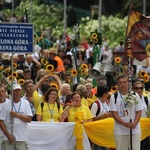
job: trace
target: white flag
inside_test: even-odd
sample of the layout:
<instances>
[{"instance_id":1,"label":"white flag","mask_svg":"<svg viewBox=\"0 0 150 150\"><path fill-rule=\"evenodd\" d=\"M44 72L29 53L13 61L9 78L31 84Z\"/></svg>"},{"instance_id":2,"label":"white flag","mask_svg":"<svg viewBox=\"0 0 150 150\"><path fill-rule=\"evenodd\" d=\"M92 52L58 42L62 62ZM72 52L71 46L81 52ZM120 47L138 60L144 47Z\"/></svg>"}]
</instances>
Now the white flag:
<instances>
[{"instance_id":1,"label":"white flag","mask_svg":"<svg viewBox=\"0 0 150 150\"><path fill-rule=\"evenodd\" d=\"M13 1L11 0L5 0L6 3L11 3Z\"/></svg>"}]
</instances>

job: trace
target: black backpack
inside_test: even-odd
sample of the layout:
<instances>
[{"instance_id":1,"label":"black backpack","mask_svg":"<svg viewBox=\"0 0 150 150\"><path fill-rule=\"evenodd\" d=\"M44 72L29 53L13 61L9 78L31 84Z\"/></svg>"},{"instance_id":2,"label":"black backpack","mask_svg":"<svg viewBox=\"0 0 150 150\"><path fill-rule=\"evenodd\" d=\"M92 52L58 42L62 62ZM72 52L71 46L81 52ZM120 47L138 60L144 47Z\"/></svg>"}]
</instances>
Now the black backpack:
<instances>
[{"instance_id":1,"label":"black backpack","mask_svg":"<svg viewBox=\"0 0 150 150\"><path fill-rule=\"evenodd\" d=\"M118 93L119 92L115 92L114 94L115 104L116 104ZM146 96L144 96L145 103L146 103L148 109L148 97ZM133 94L135 95L135 91Z\"/></svg>"}]
</instances>

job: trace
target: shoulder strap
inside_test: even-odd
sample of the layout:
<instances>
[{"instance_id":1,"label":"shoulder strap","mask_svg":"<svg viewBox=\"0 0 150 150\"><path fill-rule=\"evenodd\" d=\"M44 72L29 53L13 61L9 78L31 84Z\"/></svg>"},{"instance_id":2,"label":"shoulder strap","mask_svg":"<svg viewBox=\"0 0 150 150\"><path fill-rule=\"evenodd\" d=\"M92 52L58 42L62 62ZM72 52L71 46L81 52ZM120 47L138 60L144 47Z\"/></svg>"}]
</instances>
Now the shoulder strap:
<instances>
[{"instance_id":1,"label":"shoulder strap","mask_svg":"<svg viewBox=\"0 0 150 150\"><path fill-rule=\"evenodd\" d=\"M98 100L97 100L91 104L89 108L90 110L92 106L95 102L97 104L98 108L96 113L96 117L100 112L100 104Z\"/></svg>"},{"instance_id":2,"label":"shoulder strap","mask_svg":"<svg viewBox=\"0 0 150 150\"><path fill-rule=\"evenodd\" d=\"M145 103L146 103L148 109L148 97L146 96L144 96Z\"/></svg>"},{"instance_id":3,"label":"shoulder strap","mask_svg":"<svg viewBox=\"0 0 150 150\"><path fill-rule=\"evenodd\" d=\"M41 105L41 112L43 112L44 102L42 102Z\"/></svg>"},{"instance_id":4,"label":"shoulder strap","mask_svg":"<svg viewBox=\"0 0 150 150\"><path fill-rule=\"evenodd\" d=\"M100 104L98 100L96 100L95 103L97 104L98 108L96 114L97 117L100 112Z\"/></svg>"},{"instance_id":5,"label":"shoulder strap","mask_svg":"<svg viewBox=\"0 0 150 150\"><path fill-rule=\"evenodd\" d=\"M118 93L119 92L115 92L114 95L115 103L116 105Z\"/></svg>"}]
</instances>

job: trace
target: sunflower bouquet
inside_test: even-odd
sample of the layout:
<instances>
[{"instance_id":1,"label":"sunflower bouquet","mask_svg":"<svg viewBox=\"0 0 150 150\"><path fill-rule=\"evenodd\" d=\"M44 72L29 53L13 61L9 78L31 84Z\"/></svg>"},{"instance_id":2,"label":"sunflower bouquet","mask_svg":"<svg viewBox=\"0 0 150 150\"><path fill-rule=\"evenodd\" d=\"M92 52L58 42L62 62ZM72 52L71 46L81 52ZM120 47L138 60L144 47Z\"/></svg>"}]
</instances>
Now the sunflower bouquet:
<instances>
[{"instance_id":1,"label":"sunflower bouquet","mask_svg":"<svg viewBox=\"0 0 150 150\"><path fill-rule=\"evenodd\" d=\"M83 83L84 81L88 76L88 68L87 64L83 64L76 69L72 69L70 70L72 78L73 77L77 77L79 82Z\"/></svg>"},{"instance_id":2,"label":"sunflower bouquet","mask_svg":"<svg viewBox=\"0 0 150 150\"><path fill-rule=\"evenodd\" d=\"M42 58L41 59L42 68L46 69L46 67L48 64L48 60L44 57Z\"/></svg>"}]
</instances>

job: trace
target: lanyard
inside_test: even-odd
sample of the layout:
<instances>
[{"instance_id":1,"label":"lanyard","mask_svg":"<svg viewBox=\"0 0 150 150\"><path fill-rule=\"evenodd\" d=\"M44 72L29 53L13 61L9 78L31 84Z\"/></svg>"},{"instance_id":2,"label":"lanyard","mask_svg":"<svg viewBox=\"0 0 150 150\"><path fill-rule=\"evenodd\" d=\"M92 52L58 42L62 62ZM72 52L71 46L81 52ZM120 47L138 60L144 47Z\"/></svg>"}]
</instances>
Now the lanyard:
<instances>
[{"instance_id":1,"label":"lanyard","mask_svg":"<svg viewBox=\"0 0 150 150\"><path fill-rule=\"evenodd\" d=\"M18 110L16 110L16 108L14 104L13 102L13 105L15 112L19 113L21 106L21 99L20 102Z\"/></svg>"},{"instance_id":2,"label":"lanyard","mask_svg":"<svg viewBox=\"0 0 150 150\"><path fill-rule=\"evenodd\" d=\"M101 100L98 100L101 104L104 109L105 112L109 112L109 110L107 106L105 104L107 103L102 103ZM105 106L104 107L104 105L105 105Z\"/></svg>"},{"instance_id":3,"label":"lanyard","mask_svg":"<svg viewBox=\"0 0 150 150\"><path fill-rule=\"evenodd\" d=\"M47 103L49 110L51 118L52 119L53 118L53 114L55 103L53 105L53 109L51 111L49 104L50 103Z\"/></svg>"},{"instance_id":4,"label":"lanyard","mask_svg":"<svg viewBox=\"0 0 150 150\"><path fill-rule=\"evenodd\" d=\"M119 93L121 98L125 108L127 108L127 105L123 98L123 97L119 91Z\"/></svg>"}]
</instances>

